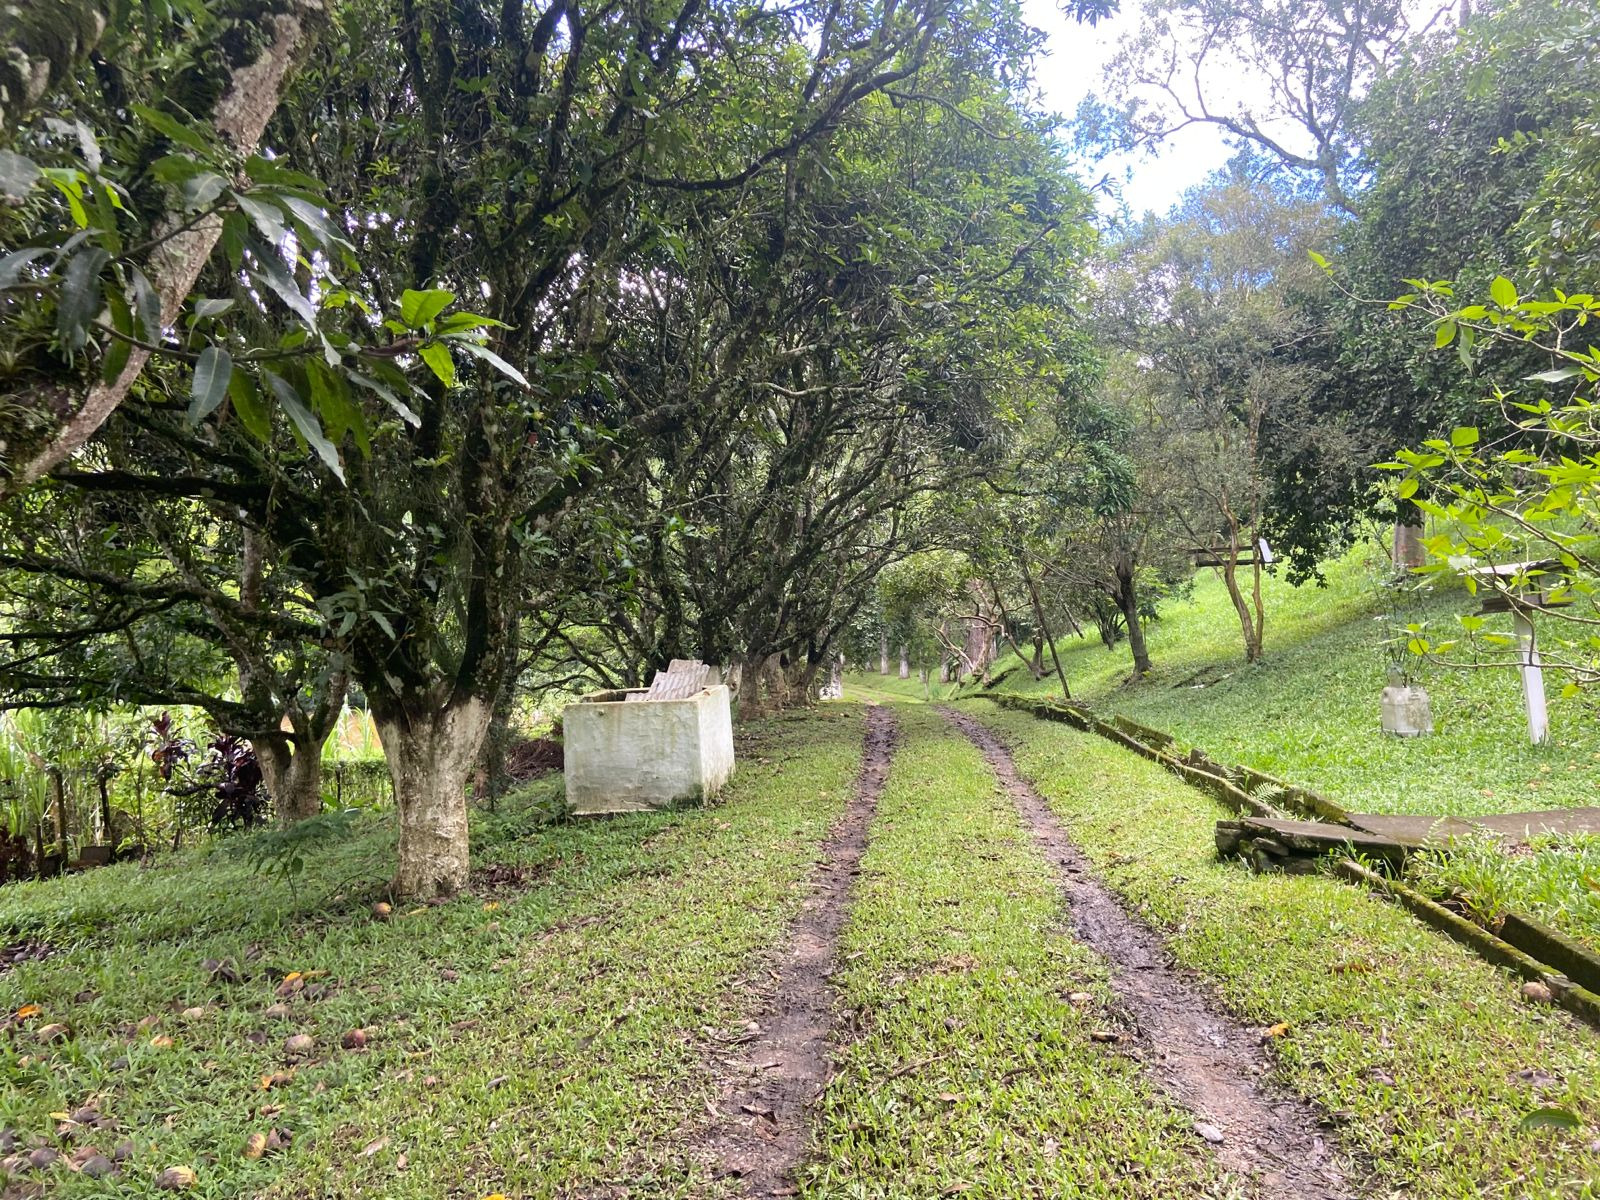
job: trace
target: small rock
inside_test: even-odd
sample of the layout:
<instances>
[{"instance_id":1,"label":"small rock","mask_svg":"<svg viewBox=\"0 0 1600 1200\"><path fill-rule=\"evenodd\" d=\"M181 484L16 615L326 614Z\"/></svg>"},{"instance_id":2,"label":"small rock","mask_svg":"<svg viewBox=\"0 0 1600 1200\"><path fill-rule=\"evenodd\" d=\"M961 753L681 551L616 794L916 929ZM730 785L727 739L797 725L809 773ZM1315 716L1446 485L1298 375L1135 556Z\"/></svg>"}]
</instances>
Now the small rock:
<instances>
[{"instance_id":1,"label":"small rock","mask_svg":"<svg viewBox=\"0 0 1600 1200\"><path fill-rule=\"evenodd\" d=\"M108 1063L108 1069L114 1072L119 1072L127 1070L130 1064L128 1059L124 1056L120 1056Z\"/></svg>"},{"instance_id":2,"label":"small rock","mask_svg":"<svg viewBox=\"0 0 1600 1200\"><path fill-rule=\"evenodd\" d=\"M1221 1130L1214 1125L1204 1122L1197 1122L1193 1124L1194 1131L1206 1141L1212 1144L1222 1144L1225 1139Z\"/></svg>"},{"instance_id":3,"label":"small rock","mask_svg":"<svg viewBox=\"0 0 1600 1200\"><path fill-rule=\"evenodd\" d=\"M1553 993L1547 985L1539 981L1528 981L1521 986L1521 993L1525 999L1538 1003L1549 1003L1553 1001Z\"/></svg>"},{"instance_id":4,"label":"small rock","mask_svg":"<svg viewBox=\"0 0 1600 1200\"><path fill-rule=\"evenodd\" d=\"M35 1037L40 1043L47 1044L56 1043L64 1041L70 1036L70 1027L63 1023L52 1023L40 1027L36 1032Z\"/></svg>"},{"instance_id":5,"label":"small rock","mask_svg":"<svg viewBox=\"0 0 1600 1200\"><path fill-rule=\"evenodd\" d=\"M74 999L74 1003L81 1005L88 1004L98 998L98 993L91 989L84 989L75 994Z\"/></svg>"},{"instance_id":6,"label":"small rock","mask_svg":"<svg viewBox=\"0 0 1600 1200\"><path fill-rule=\"evenodd\" d=\"M459 974L455 970L446 968L440 972L440 978L446 982L456 982L459 978Z\"/></svg>"},{"instance_id":7,"label":"small rock","mask_svg":"<svg viewBox=\"0 0 1600 1200\"><path fill-rule=\"evenodd\" d=\"M115 1165L109 1158L102 1154L95 1154L84 1160L79 1168L80 1173L92 1179L100 1179L112 1174L116 1169Z\"/></svg>"},{"instance_id":8,"label":"small rock","mask_svg":"<svg viewBox=\"0 0 1600 1200\"><path fill-rule=\"evenodd\" d=\"M307 1034L302 1033L293 1035L286 1039L283 1046L285 1054L292 1056L301 1056L308 1055L315 1050L315 1039Z\"/></svg>"},{"instance_id":9,"label":"small rock","mask_svg":"<svg viewBox=\"0 0 1600 1200\"><path fill-rule=\"evenodd\" d=\"M155 1185L158 1189L172 1191L183 1190L193 1187L197 1180L195 1171L187 1166L171 1166L160 1172L156 1178Z\"/></svg>"},{"instance_id":10,"label":"small rock","mask_svg":"<svg viewBox=\"0 0 1600 1200\"><path fill-rule=\"evenodd\" d=\"M356 1050L365 1048L368 1039L366 1033L363 1029L357 1028L346 1032L341 1039L341 1046L347 1050Z\"/></svg>"},{"instance_id":11,"label":"small rock","mask_svg":"<svg viewBox=\"0 0 1600 1200\"><path fill-rule=\"evenodd\" d=\"M124 1140L115 1147L112 1156L114 1162L119 1163L125 1162L132 1158L136 1148L131 1140Z\"/></svg>"},{"instance_id":12,"label":"small rock","mask_svg":"<svg viewBox=\"0 0 1600 1200\"><path fill-rule=\"evenodd\" d=\"M91 1106L84 1106L70 1113L70 1120L74 1123L80 1125L92 1125L100 1120L100 1114L97 1109Z\"/></svg>"},{"instance_id":13,"label":"small rock","mask_svg":"<svg viewBox=\"0 0 1600 1200\"><path fill-rule=\"evenodd\" d=\"M207 1009L203 1006L193 1006L183 1010L181 1014L182 1018L189 1021L194 1021L202 1019L207 1015Z\"/></svg>"},{"instance_id":14,"label":"small rock","mask_svg":"<svg viewBox=\"0 0 1600 1200\"><path fill-rule=\"evenodd\" d=\"M27 1157L30 1167L35 1170L43 1170L53 1165L61 1157L57 1151L48 1147L40 1147L31 1151Z\"/></svg>"},{"instance_id":15,"label":"small rock","mask_svg":"<svg viewBox=\"0 0 1600 1200\"><path fill-rule=\"evenodd\" d=\"M1067 997L1068 1002L1076 1007L1081 1007L1093 1003L1095 997L1091 993L1080 991L1076 991L1069 994Z\"/></svg>"},{"instance_id":16,"label":"small rock","mask_svg":"<svg viewBox=\"0 0 1600 1200\"><path fill-rule=\"evenodd\" d=\"M263 1012L263 1017L270 1020L281 1020L288 1019L293 1015L293 1011L288 1005L281 1003L274 1003L266 1008Z\"/></svg>"}]
</instances>

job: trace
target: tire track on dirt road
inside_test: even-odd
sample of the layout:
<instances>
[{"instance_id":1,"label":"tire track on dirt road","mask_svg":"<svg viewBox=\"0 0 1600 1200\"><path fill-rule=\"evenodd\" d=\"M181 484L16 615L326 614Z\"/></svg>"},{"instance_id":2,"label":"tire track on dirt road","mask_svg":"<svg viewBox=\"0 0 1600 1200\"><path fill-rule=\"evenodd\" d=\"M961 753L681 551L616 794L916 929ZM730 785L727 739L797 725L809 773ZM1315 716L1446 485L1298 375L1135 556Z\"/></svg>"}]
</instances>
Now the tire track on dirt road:
<instances>
[{"instance_id":1,"label":"tire track on dirt road","mask_svg":"<svg viewBox=\"0 0 1600 1200\"><path fill-rule=\"evenodd\" d=\"M1291 1200L1351 1200L1360 1194L1346 1179L1338 1156L1311 1103L1267 1083L1270 1064L1262 1048L1260 1032L1229 1017L1206 989L1170 963L1161 937L1127 912L1117 897L1095 877L1090 863L1067 834L1048 805L1019 774L1007 749L985 724L942 705L939 709L983 754L1049 862L1056 868L1075 936L1109 962L1115 994L1136 1023L1141 1054L1171 1095L1196 1116L1195 1128L1228 1170L1254 1180L1261 1196Z\"/></svg>"},{"instance_id":2,"label":"tire track on dirt road","mask_svg":"<svg viewBox=\"0 0 1600 1200\"><path fill-rule=\"evenodd\" d=\"M695 1157L711 1160L714 1178L737 1179L748 1197L793 1195L793 1180L807 1150L807 1116L829 1078L834 992L830 980L871 822L889 770L897 738L896 720L888 707L875 705L868 707L862 766L844 813L825 839L812 878L812 890L769 965L772 986L748 1036L718 1055L720 1091L713 1124L696 1139Z\"/></svg>"}]
</instances>

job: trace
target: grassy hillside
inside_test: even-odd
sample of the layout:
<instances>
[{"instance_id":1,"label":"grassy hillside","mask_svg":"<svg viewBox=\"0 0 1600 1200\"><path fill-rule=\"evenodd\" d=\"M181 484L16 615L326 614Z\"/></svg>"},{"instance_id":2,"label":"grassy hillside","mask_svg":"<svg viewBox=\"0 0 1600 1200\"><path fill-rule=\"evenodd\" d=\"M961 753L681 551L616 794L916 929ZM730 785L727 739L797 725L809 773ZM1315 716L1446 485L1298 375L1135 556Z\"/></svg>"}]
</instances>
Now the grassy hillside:
<instances>
[{"instance_id":1,"label":"grassy hillside","mask_svg":"<svg viewBox=\"0 0 1600 1200\"><path fill-rule=\"evenodd\" d=\"M1550 682L1552 742L1537 748L1528 742L1518 677L1512 670L1425 670L1423 681L1431 695L1436 731L1431 737L1404 740L1380 732L1378 703L1385 676L1383 565L1360 549L1330 567L1327 587L1292 587L1280 577L1268 581L1266 655L1258 665L1245 664L1237 621L1220 580L1209 571L1197 578L1191 599L1170 603L1148 630L1155 670L1146 680L1130 685L1126 646L1108 652L1096 639L1063 641L1062 661L1076 697L1171 733L1223 761L1245 763L1317 789L1360 811L1472 814L1597 803L1595 779L1600 770L1600 724L1594 700L1559 700L1559 682ZM1422 614L1441 631L1476 605L1463 591L1432 596ZM1035 682L1023 668L1009 675L1005 690L1056 694L1054 675ZM866 675L849 682L875 689L901 681ZM1009 654L996 670L1019 665Z\"/></svg>"}]
</instances>

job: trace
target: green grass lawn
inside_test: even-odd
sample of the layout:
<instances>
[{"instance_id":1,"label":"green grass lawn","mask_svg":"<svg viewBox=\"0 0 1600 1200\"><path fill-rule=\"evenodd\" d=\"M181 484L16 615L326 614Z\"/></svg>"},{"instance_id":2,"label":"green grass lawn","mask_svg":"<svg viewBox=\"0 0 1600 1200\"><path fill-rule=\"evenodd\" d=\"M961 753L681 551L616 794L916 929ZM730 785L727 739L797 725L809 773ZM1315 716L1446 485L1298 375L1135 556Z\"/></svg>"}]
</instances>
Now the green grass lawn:
<instances>
[{"instance_id":1,"label":"green grass lawn","mask_svg":"<svg viewBox=\"0 0 1600 1200\"><path fill-rule=\"evenodd\" d=\"M1168 732L1226 762L1244 763L1316 789L1355 811L1473 814L1600 803L1600 715L1593 700L1559 700L1559 684L1550 684L1553 742L1536 748L1527 739L1519 679L1513 671L1424 671L1437 726L1434 736L1405 740L1379 731L1378 697L1385 681L1382 568L1360 549L1328 567L1329 587L1291 587L1281 578L1268 580L1266 658L1254 667L1244 663L1236 617L1214 572L1198 575L1192 598L1169 603L1148 630L1155 672L1139 684L1128 684L1129 662L1125 645L1108 652L1098 641L1063 641L1063 663L1076 697ZM1464 591L1434 595L1423 613L1440 630L1475 605ZM1057 695L1054 675L1033 682L1024 668L1007 678L1006 690ZM1008 656L997 669L1016 665Z\"/></svg>"},{"instance_id":2,"label":"green grass lawn","mask_svg":"<svg viewBox=\"0 0 1600 1200\"><path fill-rule=\"evenodd\" d=\"M826 827L841 810L861 757L861 709L847 704L761 724L742 737L740 771L725 803L707 809L550 825L525 810L476 818L475 866L498 866L503 880L449 903L374 919L368 904L392 857L392 834L376 818L353 840L313 855L297 892L198 851L0 891L0 938L43 937L60 953L0 976L4 1012L39 1007L0 1038L0 1126L68 1152L90 1142L108 1154L126 1138L133 1152L115 1184L51 1167L52 1195L153 1196L158 1172L174 1165L195 1170L194 1197L382 1196L391 1200L484 1196L548 1197L647 1180L657 1196L717 1194L683 1154L681 1130L703 1117L714 1089L699 1051L706 1034L744 1020L729 982L785 930ZM291 1145L253 1161L241 1153L249 1134L289 1131ZM50 1115L93 1107L111 1127L75 1130ZM211 979L202 960L231 958L250 979L236 984ZM284 971L304 974L288 984L288 1017L269 1017ZM71 1025L67 1041L41 1046L35 1032L48 1022ZM369 1037L364 1050L341 1049L343 1034L360 1027ZM305 1055L288 1054L284 1039L301 1033L314 1039Z\"/></svg>"},{"instance_id":3,"label":"green grass lawn","mask_svg":"<svg viewBox=\"0 0 1600 1200\"><path fill-rule=\"evenodd\" d=\"M1225 1002L1240 1018L1266 1026L1287 1023L1287 1033L1272 1043L1277 1072L1288 1085L1319 1104L1337 1122L1344 1145L1372 1161L1386 1185L1372 1193L1450 1200L1492 1196L1593 1198L1600 1189L1600 1038L1558 1010L1522 1000L1516 981L1372 894L1324 876L1260 876L1215 858L1211 829L1226 810L1203 794L1104 739L975 700L964 705L1015 743L1015 757L1108 883L1165 935L1178 960L1214 983ZM1579 1134L1520 1128L1525 1116L1546 1106L1567 1110L1584 1122Z\"/></svg>"},{"instance_id":4,"label":"green grass lawn","mask_svg":"<svg viewBox=\"0 0 1600 1200\"><path fill-rule=\"evenodd\" d=\"M1115 1026L1103 963L1065 931L1057 885L978 752L926 706L901 705L902 741L878 808L841 951L844 967L835 978L854 1038L843 1047L817 1120L816 1158L800 1194L812 1198L927 1197L962 1194L989 1198L1222 1196L1235 1194L1190 1127L1193 1118L1161 1099L1138 1064L1090 1035Z\"/></svg>"}]
</instances>

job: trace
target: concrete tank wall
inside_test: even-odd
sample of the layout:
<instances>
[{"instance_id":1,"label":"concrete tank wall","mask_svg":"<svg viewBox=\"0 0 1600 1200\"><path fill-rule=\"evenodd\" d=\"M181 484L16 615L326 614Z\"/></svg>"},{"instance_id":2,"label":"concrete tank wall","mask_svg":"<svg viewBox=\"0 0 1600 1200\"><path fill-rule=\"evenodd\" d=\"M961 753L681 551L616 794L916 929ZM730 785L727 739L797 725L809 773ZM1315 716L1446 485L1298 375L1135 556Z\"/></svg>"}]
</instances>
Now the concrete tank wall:
<instances>
[{"instance_id":1,"label":"concrete tank wall","mask_svg":"<svg viewBox=\"0 0 1600 1200\"><path fill-rule=\"evenodd\" d=\"M563 714L566 802L575 814L595 814L650 810L681 802L699 801L713 797L733 773L734 759L729 693L725 685L715 685L686 700L626 701L627 692L600 692L566 708Z\"/></svg>"}]
</instances>

